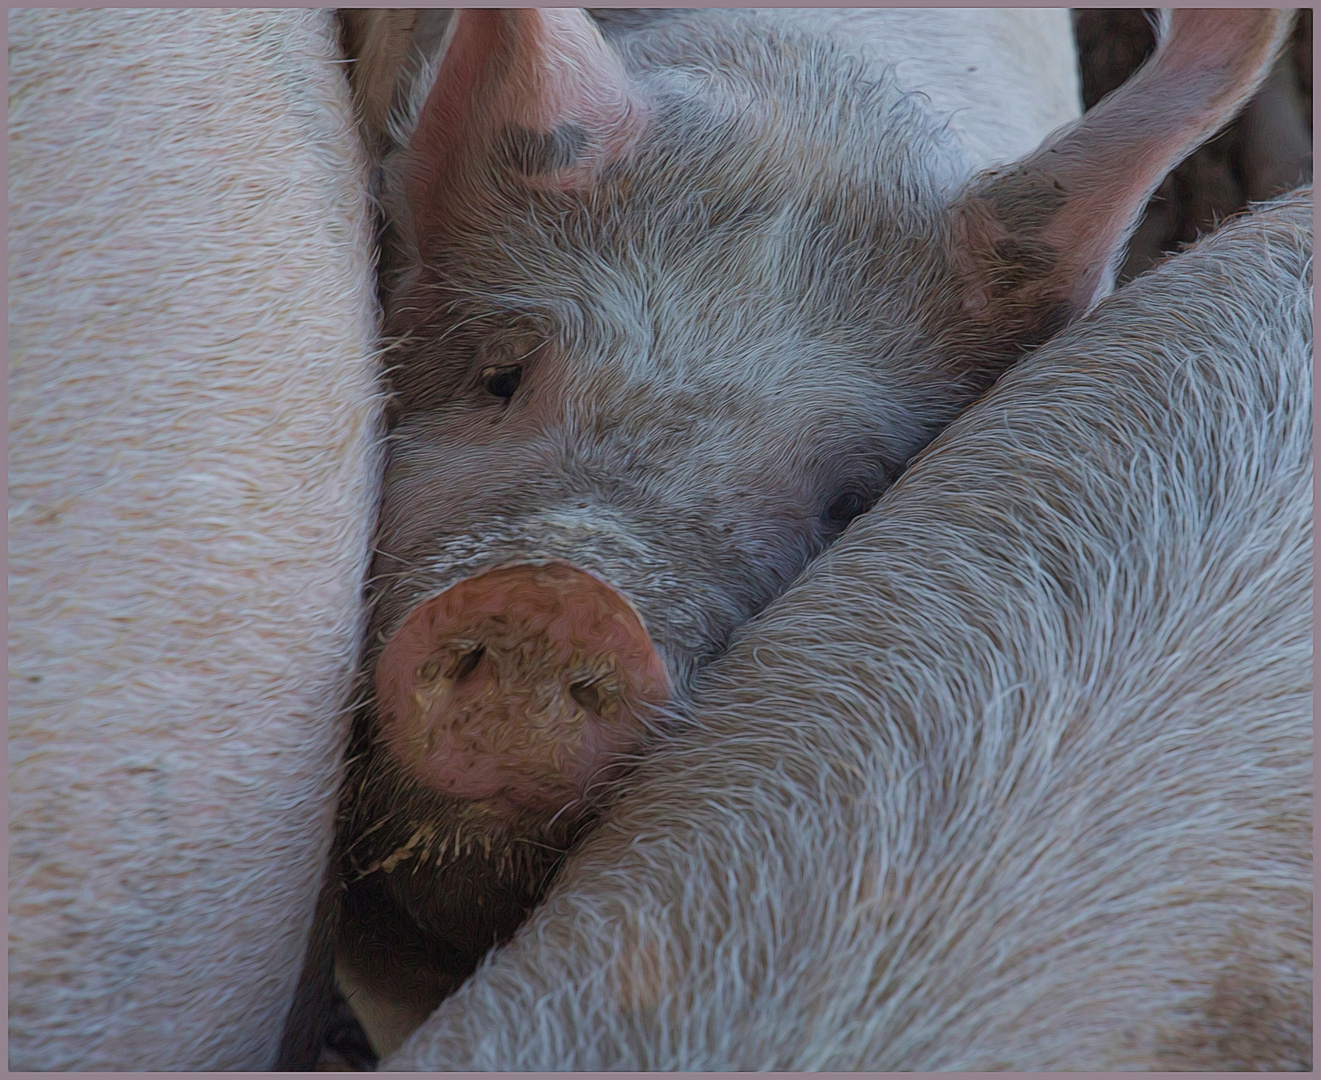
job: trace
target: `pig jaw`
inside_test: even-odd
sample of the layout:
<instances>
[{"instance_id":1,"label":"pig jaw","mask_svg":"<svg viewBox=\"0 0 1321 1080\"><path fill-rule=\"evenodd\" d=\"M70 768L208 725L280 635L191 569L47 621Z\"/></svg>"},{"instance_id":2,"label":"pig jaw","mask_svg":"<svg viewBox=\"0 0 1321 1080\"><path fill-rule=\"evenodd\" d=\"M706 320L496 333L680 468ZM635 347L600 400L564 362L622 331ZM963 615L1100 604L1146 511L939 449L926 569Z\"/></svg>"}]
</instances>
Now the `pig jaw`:
<instances>
[{"instance_id":1,"label":"pig jaw","mask_svg":"<svg viewBox=\"0 0 1321 1080\"><path fill-rule=\"evenodd\" d=\"M642 715L670 697L669 676L636 611L621 594L597 578L563 561L502 566L469 577L415 607L386 644L376 668L376 691L383 747L415 782L455 799L476 800L515 816L528 811L560 809L580 799L587 784L615 759L638 749L646 733Z\"/></svg>"}]
</instances>

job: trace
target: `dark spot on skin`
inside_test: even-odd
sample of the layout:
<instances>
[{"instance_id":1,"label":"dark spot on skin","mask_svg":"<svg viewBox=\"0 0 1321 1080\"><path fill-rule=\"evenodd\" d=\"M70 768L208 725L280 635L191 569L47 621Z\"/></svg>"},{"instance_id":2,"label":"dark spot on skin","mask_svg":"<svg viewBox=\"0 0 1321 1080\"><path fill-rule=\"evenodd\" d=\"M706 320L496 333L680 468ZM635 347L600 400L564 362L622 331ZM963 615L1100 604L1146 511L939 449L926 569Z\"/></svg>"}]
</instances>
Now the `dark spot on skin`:
<instances>
[{"instance_id":1,"label":"dark spot on skin","mask_svg":"<svg viewBox=\"0 0 1321 1080\"><path fill-rule=\"evenodd\" d=\"M993 175L979 185L978 197L983 198L1005 232L1021 237L1040 233L1060 212L1068 201L1068 193L1058 179L1048 174L1019 166L1011 167Z\"/></svg>"},{"instance_id":2,"label":"dark spot on skin","mask_svg":"<svg viewBox=\"0 0 1321 1080\"><path fill-rule=\"evenodd\" d=\"M1161 1026L1156 1051L1160 1067L1171 1069L1210 1072L1247 1071L1312 1071L1311 1019L1313 995L1300 979L1282 980L1258 957L1238 957L1220 974L1210 992L1181 1019Z\"/></svg>"},{"instance_id":3,"label":"dark spot on skin","mask_svg":"<svg viewBox=\"0 0 1321 1080\"><path fill-rule=\"evenodd\" d=\"M1008 236L995 244L995 252L1001 265L999 279L1007 288L1016 289L1030 282L1035 282L1054 274L1060 259L1060 253L1047 244L1020 236Z\"/></svg>"},{"instance_id":4,"label":"dark spot on skin","mask_svg":"<svg viewBox=\"0 0 1321 1080\"><path fill-rule=\"evenodd\" d=\"M567 123L548 133L534 132L518 126L509 126L504 129L497 145L497 157L503 165L526 176L551 174L574 165L588 144L587 133L583 126L575 123Z\"/></svg>"},{"instance_id":5,"label":"dark spot on skin","mask_svg":"<svg viewBox=\"0 0 1321 1080\"><path fill-rule=\"evenodd\" d=\"M984 191L968 200L964 207L971 225L967 240L972 256L974 284L990 301L988 309L977 318L978 334L983 342L994 342L1013 357L1047 340L1066 326L1076 313L1072 278L1064 265L1069 255L1041 239L1041 227L1051 219L1050 211L1066 203L1067 195L1053 178L1010 176L990 180Z\"/></svg>"}]
</instances>

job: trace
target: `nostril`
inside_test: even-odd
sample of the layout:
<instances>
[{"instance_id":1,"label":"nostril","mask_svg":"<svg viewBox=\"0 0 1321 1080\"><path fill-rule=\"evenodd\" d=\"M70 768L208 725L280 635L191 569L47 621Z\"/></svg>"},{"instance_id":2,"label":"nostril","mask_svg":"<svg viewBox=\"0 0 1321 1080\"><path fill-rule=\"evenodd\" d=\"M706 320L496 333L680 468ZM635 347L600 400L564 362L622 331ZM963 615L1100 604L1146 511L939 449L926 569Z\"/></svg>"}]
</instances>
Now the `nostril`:
<instances>
[{"instance_id":1,"label":"nostril","mask_svg":"<svg viewBox=\"0 0 1321 1080\"><path fill-rule=\"evenodd\" d=\"M574 700L586 710L595 713L600 713L602 704L601 693L597 684L586 682L578 682L570 685L569 691Z\"/></svg>"},{"instance_id":2,"label":"nostril","mask_svg":"<svg viewBox=\"0 0 1321 1080\"><path fill-rule=\"evenodd\" d=\"M479 646L460 656L450 677L456 682L460 682L474 671L484 654L485 650L483 646Z\"/></svg>"}]
</instances>

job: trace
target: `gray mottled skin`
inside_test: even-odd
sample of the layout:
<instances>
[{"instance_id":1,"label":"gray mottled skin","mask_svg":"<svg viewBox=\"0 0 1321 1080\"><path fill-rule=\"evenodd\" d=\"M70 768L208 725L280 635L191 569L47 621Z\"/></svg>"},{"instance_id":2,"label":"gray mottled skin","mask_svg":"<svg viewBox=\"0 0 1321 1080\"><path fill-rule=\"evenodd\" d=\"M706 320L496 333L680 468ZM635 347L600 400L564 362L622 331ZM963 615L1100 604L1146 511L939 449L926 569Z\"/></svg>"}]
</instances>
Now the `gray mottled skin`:
<instances>
[{"instance_id":1,"label":"gray mottled skin","mask_svg":"<svg viewBox=\"0 0 1321 1080\"><path fill-rule=\"evenodd\" d=\"M1017 357L1086 308L1069 285L1048 288L1071 245L1034 239L1058 204L1059 181L1038 184L1048 205L1034 216L1022 203L1032 183L1012 187L1011 238L998 240L988 282L969 269L958 206L971 161L925 96L901 88L890 68L832 36L751 12L707 11L618 20L606 33L649 117L641 141L582 190L541 182L582 152L583 135L569 127L535 136L511 126L465 174L473 190L446 218L443 239L426 235L427 221L402 196L409 152L388 163L384 202L400 233L403 262L387 290L394 424L374 565L374 604L365 672L413 606L474 572L501 563L563 558L609 581L637 606L683 702L693 676L897 477L907 461ZM410 1027L524 916L564 851L607 792L591 789L579 803L508 825L477 804L456 803L409 780L375 740L369 701L357 727L340 833L345 915L339 950L340 979L367 999L375 991L414 1002ZM484 391L482 371L516 363L524 369L517 393L507 402ZM995 306L1028 277L1030 302ZM1146 199L1140 190L1115 212L1132 220ZM995 212L994 181L971 190Z\"/></svg>"}]
</instances>

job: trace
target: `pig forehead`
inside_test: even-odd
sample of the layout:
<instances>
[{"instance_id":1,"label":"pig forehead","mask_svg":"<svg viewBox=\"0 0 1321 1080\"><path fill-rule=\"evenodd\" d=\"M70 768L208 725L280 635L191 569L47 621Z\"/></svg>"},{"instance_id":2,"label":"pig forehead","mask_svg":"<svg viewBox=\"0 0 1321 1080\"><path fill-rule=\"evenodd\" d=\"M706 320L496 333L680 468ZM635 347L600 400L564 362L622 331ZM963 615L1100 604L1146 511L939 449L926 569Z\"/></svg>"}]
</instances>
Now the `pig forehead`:
<instances>
[{"instance_id":1,"label":"pig forehead","mask_svg":"<svg viewBox=\"0 0 1321 1080\"><path fill-rule=\"evenodd\" d=\"M586 342L566 349L550 375L552 390L568 397L568 405L587 422L599 422L600 413L627 427L665 421L679 431L702 427L710 437L748 440L764 444L780 431L803 431L847 420L856 428L876 402L900 395L899 357L877 357L875 339L858 332L853 339L820 340L800 331L794 313L767 313L763 319L731 318L725 313L689 311L648 322L640 320L601 343ZM907 334L895 333L886 348L918 355L924 349L920 327Z\"/></svg>"},{"instance_id":2,"label":"pig forehead","mask_svg":"<svg viewBox=\"0 0 1321 1080\"><path fill-rule=\"evenodd\" d=\"M773 13L767 19L750 12L687 12L691 30L676 37L659 27L659 34L625 35L618 43L631 75L646 98L659 107L647 142L664 155L663 167L679 161L688 166L711 155L712 143L722 143L764 163L777 158L792 159L811 149L804 175L846 172L897 182L914 169L949 180L948 166L962 164L958 142L924 96L901 89L891 65L869 60L840 38L793 28Z\"/></svg>"},{"instance_id":3,"label":"pig forehead","mask_svg":"<svg viewBox=\"0 0 1321 1080\"><path fill-rule=\"evenodd\" d=\"M641 92L650 101L648 132L631 155L612 164L590 189L549 190L506 173L489 202L481 200L462 221L455 265L437 267L439 280L463 279L483 265L490 277L527 278L533 287L552 266L566 273L601 262L648 267L693 282L717 276L791 276L801 262L869 265L882 276L891 248L911 261L914 238L927 239L933 258L947 203L957 144L916 95L902 93L887 72L864 71L860 64L825 64L813 79L803 79L804 58L784 49L754 49L748 58L713 52L709 66L690 56L685 68L634 69ZM809 52L826 47L813 37L802 44Z\"/></svg>"},{"instance_id":4,"label":"pig forehead","mask_svg":"<svg viewBox=\"0 0 1321 1080\"><path fill-rule=\"evenodd\" d=\"M895 321L922 281L928 289L954 279L949 221L941 204L894 213L874 190L836 186L820 198L806 187L786 191L758 190L726 174L723 188L697 179L668 197L631 197L622 181L613 197L542 199L536 195L483 222L432 267L423 303L450 303L454 321L484 311L515 317L539 315L568 328L596 319L593 334L630 333L643 321L696 338L707 323L717 335L738 324L740 337L776 337L794 329L837 337L843 327Z\"/></svg>"}]
</instances>

